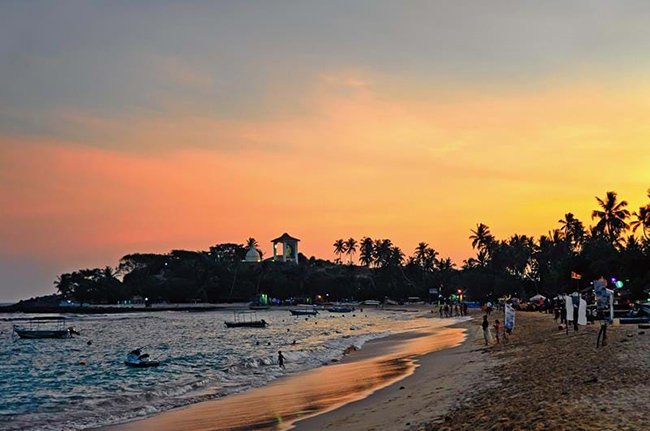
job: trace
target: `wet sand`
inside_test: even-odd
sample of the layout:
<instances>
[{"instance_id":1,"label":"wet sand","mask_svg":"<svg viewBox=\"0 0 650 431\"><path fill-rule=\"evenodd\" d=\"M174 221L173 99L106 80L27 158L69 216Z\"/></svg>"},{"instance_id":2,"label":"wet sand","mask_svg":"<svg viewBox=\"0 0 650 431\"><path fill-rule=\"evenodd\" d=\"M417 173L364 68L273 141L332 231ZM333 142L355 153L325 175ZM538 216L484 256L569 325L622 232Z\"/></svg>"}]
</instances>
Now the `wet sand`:
<instances>
[{"instance_id":1,"label":"wet sand","mask_svg":"<svg viewBox=\"0 0 650 431\"><path fill-rule=\"evenodd\" d=\"M470 396L478 386L486 368L481 356L481 348L474 343L482 334L480 330L470 322L457 325L465 330L466 340L462 345L424 355L415 359L416 370L412 373L396 383L378 390L365 398L349 403L334 410L297 422L295 431L331 430L336 431L400 431L415 428L424 421L443 415L456 405L458 399L462 396Z\"/></svg>"},{"instance_id":2,"label":"wet sand","mask_svg":"<svg viewBox=\"0 0 650 431\"><path fill-rule=\"evenodd\" d=\"M423 330L399 334L368 342L362 350L351 353L340 362L285 377L263 387L220 399L205 402L159 414L147 419L101 428L101 431L162 431L275 430L291 429L297 422L297 429L304 430L331 428L327 421L334 421L338 424L332 429L362 430L358 424L359 415L368 416L367 407L374 407L376 412L384 409L380 403L397 390L403 402L410 400L419 384L413 377L426 374L429 383L437 379L440 390L428 388L430 393L439 392L439 398L444 399L444 389L455 386L452 370L459 361L453 354L445 354L459 349L444 350L461 345L466 338L468 322L456 326ZM423 406L433 404L425 397L417 403L421 408L422 420L432 416ZM382 413L375 421L380 424L386 421ZM396 403L389 411L400 408ZM343 420L339 416L341 412L347 416ZM399 388L408 385L408 390ZM350 411L358 413L350 416Z\"/></svg>"}]
</instances>

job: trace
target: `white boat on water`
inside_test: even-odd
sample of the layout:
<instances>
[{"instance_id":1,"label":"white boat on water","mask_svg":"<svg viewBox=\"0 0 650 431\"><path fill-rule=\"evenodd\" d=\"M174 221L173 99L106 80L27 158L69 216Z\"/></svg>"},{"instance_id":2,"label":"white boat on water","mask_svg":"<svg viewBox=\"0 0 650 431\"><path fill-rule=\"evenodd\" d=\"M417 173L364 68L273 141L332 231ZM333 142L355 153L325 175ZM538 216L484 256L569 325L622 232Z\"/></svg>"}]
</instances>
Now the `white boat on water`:
<instances>
[{"instance_id":1,"label":"white boat on water","mask_svg":"<svg viewBox=\"0 0 650 431\"><path fill-rule=\"evenodd\" d=\"M28 339L58 339L71 337L74 334L78 334L74 327L65 325L67 324L65 317L56 316L54 317L43 317L24 319L18 319L14 320L13 332L21 338Z\"/></svg>"}]
</instances>

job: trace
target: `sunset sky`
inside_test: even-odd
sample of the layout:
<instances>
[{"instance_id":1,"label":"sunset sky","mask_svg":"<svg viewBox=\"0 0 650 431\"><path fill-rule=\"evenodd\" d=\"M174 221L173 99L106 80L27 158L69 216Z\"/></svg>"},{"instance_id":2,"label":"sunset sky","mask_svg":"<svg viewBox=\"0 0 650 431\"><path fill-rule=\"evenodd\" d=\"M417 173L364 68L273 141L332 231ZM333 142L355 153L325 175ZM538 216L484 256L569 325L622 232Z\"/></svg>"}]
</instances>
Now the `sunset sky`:
<instances>
[{"instance_id":1,"label":"sunset sky","mask_svg":"<svg viewBox=\"0 0 650 431\"><path fill-rule=\"evenodd\" d=\"M270 254L270 240L286 231L301 239L300 252L331 259L334 239L351 237L389 238L409 254L420 240L459 263L472 254L468 236L477 222L486 223L499 238L517 232L537 236L557 226L557 220L570 210L589 225L595 197L613 189L635 209L646 203L650 172L650 2L635 2L387 1L42 1L4 1L0 10L0 302L55 292L52 283L59 273L85 267L116 265L122 255L132 252L165 252L176 248L205 249L218 242L241 242L253 235Z\"/></svg>"}]
</instances>

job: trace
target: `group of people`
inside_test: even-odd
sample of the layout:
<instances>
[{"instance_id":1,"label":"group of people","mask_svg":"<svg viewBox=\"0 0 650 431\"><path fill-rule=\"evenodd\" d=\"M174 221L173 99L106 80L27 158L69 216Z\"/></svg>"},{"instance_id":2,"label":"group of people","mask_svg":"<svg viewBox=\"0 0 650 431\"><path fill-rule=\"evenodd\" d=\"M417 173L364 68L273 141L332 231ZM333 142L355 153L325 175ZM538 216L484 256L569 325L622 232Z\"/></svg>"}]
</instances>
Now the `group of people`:
<instances>
[{"instance_id":1,"label":"group of people","mask_svg":"<svg viewBox=\"0 0 650 431\"><path fill-rule=\"evenodd\" d=\"M439 309L440 318L459 317L467 316L468 312L468 307L467 303L463 302L458 304L440 304Z\"/></svg>"},{"instance_id":2,"label":"group of people","mask_svg":"<svg viewBox=\"0 0 650 431\"><path fill-rule=\"evenodd\" d=\"M501 324L499 320L495 318L495 323L491 326L493 327L496 340L496 344L501 344L502 339L504 344L507 342L508 332ZM484 337L486 347L491 344L493 340L492 335L490 328L490 324L488 320L488 316L486 313L483 318L482 326Z\"/></svg>"}]
</instances>

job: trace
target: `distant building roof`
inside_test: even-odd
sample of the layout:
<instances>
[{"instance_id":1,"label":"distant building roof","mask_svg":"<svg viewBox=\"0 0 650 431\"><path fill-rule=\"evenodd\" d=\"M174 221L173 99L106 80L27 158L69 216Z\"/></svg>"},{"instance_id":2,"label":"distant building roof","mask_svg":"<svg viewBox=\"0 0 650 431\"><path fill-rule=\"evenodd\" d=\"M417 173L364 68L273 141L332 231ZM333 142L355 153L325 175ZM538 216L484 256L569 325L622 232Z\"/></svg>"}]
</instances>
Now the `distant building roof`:
<instances>
[{"instance_id":1,"label":"distant building roof","mask_svg":"<svg viewBox=\"0 0 650 431\"><path fill-rule=\"evenodd\" d=\"M283 235L271 241L273 243L287 241L294 241L299 242L300 240L296 238L292 237L287 233L285 232Z\"/></svg>"}]
</instances>

